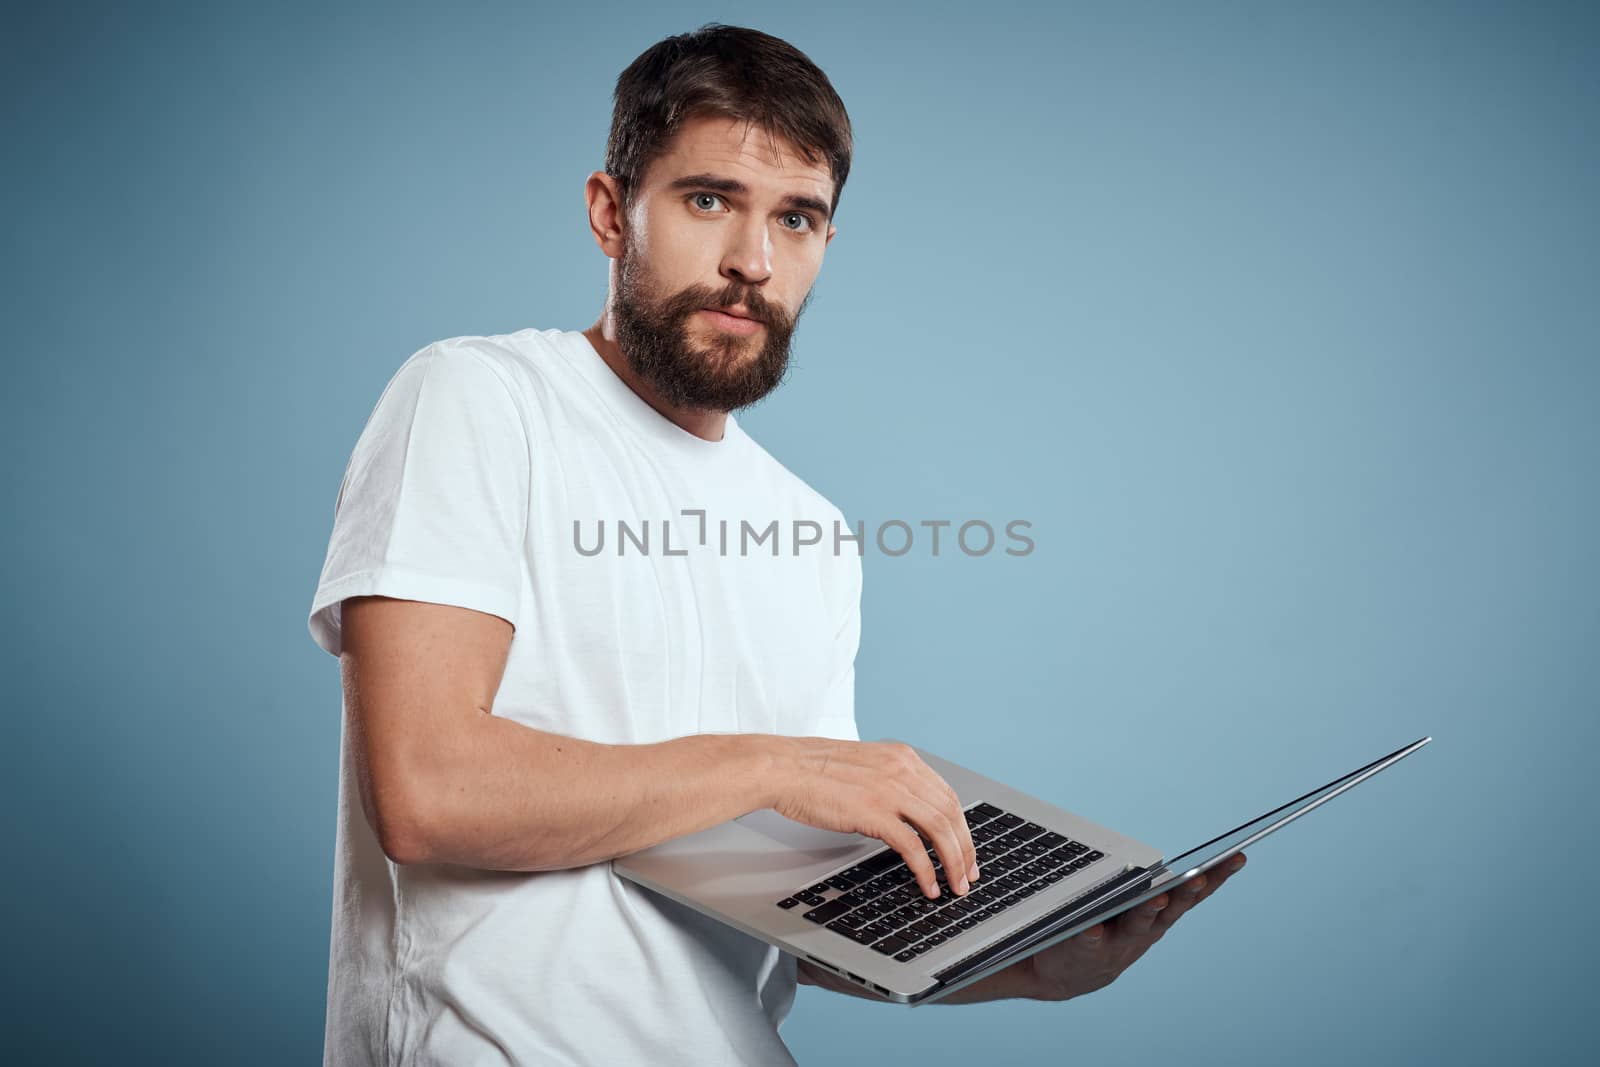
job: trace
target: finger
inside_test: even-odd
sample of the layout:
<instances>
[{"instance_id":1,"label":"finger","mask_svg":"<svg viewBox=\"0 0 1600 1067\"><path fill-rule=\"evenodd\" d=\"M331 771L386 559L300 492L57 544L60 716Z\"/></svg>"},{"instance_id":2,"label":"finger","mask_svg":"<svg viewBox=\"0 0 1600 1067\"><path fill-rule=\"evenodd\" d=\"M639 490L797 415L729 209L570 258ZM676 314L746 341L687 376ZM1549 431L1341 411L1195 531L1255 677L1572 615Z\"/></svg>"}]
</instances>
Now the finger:
<instances>
[{"instance_id":1,"label":"finger","mask_svg":"<svg viewBox=\"0 0 1600 1067\"><path fill-rule=\"evenodd\" d=\"M936 808L938 830L933 839L947 880L953 892L962 895L969 891L973 871L976 867L976 854L957 795L940 781L939 787L944 793L942 805Z\"/></svg>"},{"instance_id":2,"label":"finger","mask_svg":"<svg viewBox=\"0 0 1600 1067\"><path fill-rule=\"evenodd\" d=\"M973 881L977 865L976 851L958 793L911 748L912 763L917 779L913 791L924 801L937 810L942 817L941 830L948 824L949 848L943 834L932 835L951 888L959 893L964 891L955 887L958 880Z\"/></svg>"},{"instance_id":3,"label":"finger","mask_svg":"<svg viewBox=\"0 0 1600 1067\"><path fill-rule=\"evenodd\" d=\"M1191 908L1207 899L1229 878L1245 865L1243 855L1239 854L1209 871L1190 880L1176 892L1180 902L1170 915L1163 914L1157 925L1168 928Z\"/></svg>"},{"instance_id":4,"label":"finger","mask_svg":"<svg viewBox=\"0 0 1600 1067\"><path fill-rule=\"evenodd\" d=\"M964 877L969 883L977 881L980 875L975 843L958 795L945 783L944 788L949 789L949 803L953 812L952 822L957 843L959 869Z\"/></svg>"},{"instance_id":5,"label":"finger","mask_svg":"<svg viewBox=\"0 0 1600 1067\"><path fill-rule=\"evenodd\" d=\"M941 784L948 792L950 805L953 812L953 820L963 863L962 870L970 882L976 882L980 876L975 842L958 794L947 783L940 779Z\"/></svg>"},{"instance_id":6,"label":"finger","mask_svg":"<svg viewBox=\"0 0 1600 1067\"><path fill-rule=\"evenodd\" d=\"M1208 874L1199 874L1172 890L1169 894L1173 899L1172 905L1162 913L1154 924L1155 929L1163 932L1170 927L1205 896L1210 888L1214 888L1214 883Z\"/></svg>"},{"instance_id":7,"label":"finger","mask_svg":"<svg viewBox=\"0 0 1600 1067\"><path fill-rule=\"evenodd\" d=\"M959 852L954 828L948 815L919 797L910 797L907 802L907 815L922 832L937 856L943 874L952 891L959 895L964 894L967 890L964 861Z\"/></svg>"},{"instance_id":8,"label":"finger","mask_svg":"<svg viewBox=\"0 0 1600 1067\"><path fill-rule=\"evenodd\" d=\"M1224 864L1220 865L1219 869L1221 876L1217 884L1236 873L1246 865L1246 858L1242 852L1232 857Z\"/></svg>"},{"instance_id":9,"label":"finger","mask_svg":"<svg viewBox=\"0 0 1600 1067\"><path fill-rule=\"evenodd\" d=\"M919 796L924 787L922 772L927 767L913 747L903 742L872 743L876 751L881 754L881 772L895 794L890 806L899 817L890 831L895 834L894 844L913 873L924 895L930 898L937 897L940 892L931 860L919 833L933 839L935 830L929 817L931 806Z\"/></svg>"},{"instance_id":10,"label":"finger","mask_svg":"<svg viewBox=\"0 0 1600 1067\"><path fill-rule=\"evenodd\" d=\"M1210 884L1199 896L1199 900L1204 900L1214 893L1223 883L1234 875L1244 864L1242 855L1234 857L1229 863L1223 864L1209 872Z\"/></svg>"},{"instance_id":11,"label":"finger","mask_svg":"<svg viewBox=\"0 0 1600 1067\"><path fill-rule=\"evenodd\" d=\"M1118 922L1119 932L1137 936L1142 936L1148 934L1157 918L1170 904L1170 894L1163 894L1131 909L1120 917Z\"/></svg>"},{"instance_id":12,"label":"finger","mask_svg":"<svg viewBox=\"0 0 1600 1067\"><path fill-rule=\"evenodd\" d=\"M906 862L925 895L938 896L938 890L932 865L921 839L911 826L896 818L891 826L887 826L877 835L897 851Z\"/></svg>"},{"instance_id":13,"label":"finger","mask_svg":"<svg viewBox=\"0 0 1600 1067\"><path fill-rule=\"evenodd\" d=\"M922 759L914 748L901 742L892 744L896 781L910 794L902 816L919 828L931 843L952 890L959 895L966 893L970 861L960 850L956 823L965 824L956 794ZM924 892L930 896L938 896L937 888L930 894L925 887Z\"/></svg>"}]
</instances>

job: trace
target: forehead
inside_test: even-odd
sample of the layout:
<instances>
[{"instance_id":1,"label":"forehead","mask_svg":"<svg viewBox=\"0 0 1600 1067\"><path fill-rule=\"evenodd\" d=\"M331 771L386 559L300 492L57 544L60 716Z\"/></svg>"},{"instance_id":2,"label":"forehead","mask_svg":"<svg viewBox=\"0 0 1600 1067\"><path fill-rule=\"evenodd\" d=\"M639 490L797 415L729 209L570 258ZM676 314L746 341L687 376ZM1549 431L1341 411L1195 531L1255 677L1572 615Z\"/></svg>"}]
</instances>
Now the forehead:
<instances>
[{"instance_id":1,"label":"forehead","mask_svg":"<svg viewBox=\"0 0 1600 1067\"><path fill-rule=\"evenodd\" d=\"M683 122L665 153L650 165L644 185L657 187L683 175L709 172L741 180L758 187L763 184L781 187L784 192L805 192L826 200L831 194L831 170L825 158L811 164L794 144L745 120L713 116L698 116Z\"/></svg>"}]
</instances>

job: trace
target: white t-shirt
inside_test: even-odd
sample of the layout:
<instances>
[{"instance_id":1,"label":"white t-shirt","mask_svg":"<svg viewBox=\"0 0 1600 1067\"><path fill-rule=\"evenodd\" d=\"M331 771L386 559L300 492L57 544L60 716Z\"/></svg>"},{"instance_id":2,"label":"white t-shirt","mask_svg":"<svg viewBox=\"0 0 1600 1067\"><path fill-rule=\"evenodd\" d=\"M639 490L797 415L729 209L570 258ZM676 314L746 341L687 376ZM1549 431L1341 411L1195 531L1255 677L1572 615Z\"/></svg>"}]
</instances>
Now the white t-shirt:
<instances>
[{"instance_id":1,"label":"white t-shirt","mask_svg":"<svg viewBox=\"0 0 1600 1067\"><path fill-rule=\"evenodd\" d=\"M451 338L418 351L396 371L366 425L347 467L308 627L319 647L339 655L341 600L371 594L462 606L506 618L516 627L493 713L544 730L606 743L648 743L694 733L748 732L855 739L854 664L860 625L861 552L839 510L774 459L729 416L723 440L712 443L682 430L634 394L578 331L528 329L504 336ZM795 957L615 876L607 863L532 873L491 872L451 865L395 865L385 857L362 811L350 753L342 750L325 1060L340 1065L556 1063L625 1064L793 1063L777 1031L796 995Z\"/></svg>"}]
</instances>

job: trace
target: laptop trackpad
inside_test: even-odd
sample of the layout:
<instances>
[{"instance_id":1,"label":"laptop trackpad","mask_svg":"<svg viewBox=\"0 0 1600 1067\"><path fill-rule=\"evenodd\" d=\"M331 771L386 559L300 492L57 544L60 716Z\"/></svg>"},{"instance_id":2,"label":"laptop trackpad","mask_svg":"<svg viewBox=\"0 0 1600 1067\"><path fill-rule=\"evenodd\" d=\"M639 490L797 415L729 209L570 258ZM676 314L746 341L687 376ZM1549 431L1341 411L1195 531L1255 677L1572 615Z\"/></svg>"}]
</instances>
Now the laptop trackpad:
<instances>
[{"instance_id":1,"label":"laptop trackpad","mask_svg":"<svg viewBox=\"0 0 1600 1067\"><path fill-rule=\"evenodd\" d=\"M784 845L809 852L828 853L868 844L881 846L881 842L856 833L839 833L811 826L788 819L769 807L738 817L737 822Z\"/></svg>"}]
</instances>

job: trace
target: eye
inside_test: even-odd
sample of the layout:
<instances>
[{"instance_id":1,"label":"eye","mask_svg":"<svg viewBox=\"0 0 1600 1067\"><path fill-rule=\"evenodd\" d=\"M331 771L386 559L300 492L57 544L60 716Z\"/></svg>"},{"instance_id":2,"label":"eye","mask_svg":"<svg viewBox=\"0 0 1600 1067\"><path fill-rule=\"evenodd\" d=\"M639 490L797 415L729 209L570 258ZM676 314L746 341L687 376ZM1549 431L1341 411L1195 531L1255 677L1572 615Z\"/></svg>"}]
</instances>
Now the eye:
<instances>
[{"instance_id":1,"label":"eye","mask_svg":"<svg viewBox=\"0 0 1600 1067\"><path fill-rule=\"evenodd\" d=\"M697 192L690 195L690 199L694 202L697 207L701 207L700 201L705 200L720 201L721 197L717 194L706 192ZM711 210L708 206L705 210Z\"/></svg>"},{"instance_id":2,"label":"eye","mask_svg":"<svg viewBox=\"0 0 1600 1067\"><path fill-rule=\"evenodd\" d=\"M808 214L801 212L792 212L783 216L784 219L796 219L803 220L804 224L804 228L788 227L799 233L808 233L813 231L815 227L815 220Z\"/></svg>"}]
</instances>

